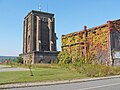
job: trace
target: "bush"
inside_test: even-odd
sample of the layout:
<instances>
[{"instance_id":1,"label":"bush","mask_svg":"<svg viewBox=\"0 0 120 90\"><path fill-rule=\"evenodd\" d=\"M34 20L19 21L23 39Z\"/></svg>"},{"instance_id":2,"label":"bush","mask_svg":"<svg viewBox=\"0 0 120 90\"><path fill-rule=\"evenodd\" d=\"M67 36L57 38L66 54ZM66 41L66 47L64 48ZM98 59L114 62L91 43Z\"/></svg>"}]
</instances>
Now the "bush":
<instances>
[{"instance_id":1,"label":"bush","mask_svg":"<svg viewBox=\"0 0 120 90\"><path fill-rule=\"evenodd\" d=\"M71 57L71 55L69 53L65 52L61 52L58 54L59 64L68 64L72 62Z\"/></svg>"},{"instance_id":2,"label":"bush","mask_svg":"<svg viewBox=\"0 0 120 90\"><path fill-rule=\"evenodd\" d=\"M89 77L100 77L105 76L118 75L120 74L120 67L104 66L106 65L94 64L95 65L91 64L84 64L80 66L76 66L72 67L77 70L76 71Z\"/></svg>"},{"instance_id":3,"label":"bush","mask_svg":"<svg viewBox=\"0 0 120 90\"><path fill-rule=\"evenodd\" d=\"M102 65L97 63L97 60L94 59L94 63L92 63L92 59L90 59L91 57L89 59L89 56L86 60L84 57L80 57L80 55L75 53L71 53L71 54L66 52L62 52L60 53L59 53L58 57L59 61L59 65L62 67L67 68L70 70L86 75L88 77L100 77L105 76L116 75L120 75L120 67L115 67Z\"/></svg>"},{"instance_id":4,"label":"bush","mask_svg":"<svg viewBox=\"0 0 120 90\"><path fill-rule=\"evenodd\" d=\"M82 65L82 67L81 67L79 72L84 74L89 77L96 77L101 75L101 69L100 65L96 64L95 65L89 64L84 64L86 65Z\"/></svg>"},{"instance_id":5,"label":"bush","mask_svg":"<svg viewBox=\"0 0 120 90\"><path fill-rule=\"evenodd\" d=\"M75 62L73 62L73 65L76 66L80 66L84 64L85 64L85 60L84 57L76 56L75 57Z\"/></svg>"},{"instance_id":6,"label":"bush","mask_svg":"<svg viewBox=\"0 0 120 90\"><path fill-rule=\"evenodd\" d=\"M75 53L70 53L72 54L65 52L60 52L58 56L59 62L59 64L68 64L72 63L72 64L80 66L80 65L85 63L85 61L84 57L80 57L80 55Z\"/></svg>"},{"instance_id":7,"label":"bush","mask_svg":"<svg viewBox=\"0 0 120 90\"><path fill-rule=\"evenodd\" d=\"M17 57L17 63L19 63L23 64L23 58L21 57Z\"/></svg>"}]
</instances>

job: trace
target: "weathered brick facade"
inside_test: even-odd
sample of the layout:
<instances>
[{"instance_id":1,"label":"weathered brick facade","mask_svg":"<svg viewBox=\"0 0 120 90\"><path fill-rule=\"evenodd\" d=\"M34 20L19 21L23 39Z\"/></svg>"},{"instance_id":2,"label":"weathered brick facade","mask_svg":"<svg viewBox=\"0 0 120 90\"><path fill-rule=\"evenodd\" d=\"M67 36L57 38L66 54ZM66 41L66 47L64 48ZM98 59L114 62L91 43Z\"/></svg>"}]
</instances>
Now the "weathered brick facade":
<instances>
[{"instance_id":1,"label":"weathered brick facade","mask_svg":"<svg viewBox=\"0 0 120 90\"><path fill-rule=\"evenodd\" d=\"M84 56L86 59L91 58L93 58L90 60L97 60L98 62L98 63L110 65L119 65L120 63L120 20L117 20L113 21L108 21L107 24L106 24L92 28L88 29L87 28L85 25L84 30L80 31L81 32L76 32L65 35L62 35L62 51L67 51L69 53L77 53L82 57Z\"/></svg>"},{"instance_id":2,"label":"weathered brick facade","mask_svg":"<svg viewBox=\"0 0 120 90\"><path fill-rule=\"evenodd\" d=\"M38 11L36 11L32 10L24 19L24 23L23 40L23 54L21 54L22 57L24 61L24 63L27 63L28 61L28 57L29 59L28 55L31 55L32 57L32 63L37 63L42 61L47 63L49 61L53 60L53 59L57 58L57 54L60 53L56 51L56 39L57 39L54 27L55 27L55 21L54 14ZM47 61L45 57L47 57L48 55ZM42 56L42 60L41 58Z\"/></svg>"}]
</instances>

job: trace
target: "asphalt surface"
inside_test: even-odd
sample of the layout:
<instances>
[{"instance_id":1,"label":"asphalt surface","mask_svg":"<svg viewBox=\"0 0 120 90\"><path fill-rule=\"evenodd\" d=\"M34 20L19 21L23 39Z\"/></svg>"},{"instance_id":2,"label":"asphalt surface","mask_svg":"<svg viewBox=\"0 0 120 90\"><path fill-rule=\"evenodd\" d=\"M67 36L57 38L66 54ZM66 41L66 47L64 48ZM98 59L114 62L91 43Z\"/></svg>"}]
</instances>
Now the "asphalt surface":
<instances>
[{"instance_id":1,"label":"asphalt surface","mask_svg":"<svg viewBox=\"0 0 120 90\"><path fill-rule=\"evenodd\" d=\"M113 78L115 79L111 79L99 80L93 81L83 82L77 83L63 84L55 85L41 86L32 87L20 88L6 89L9 90L120 90L120 78Z\"/></svg>"}]
</instances>

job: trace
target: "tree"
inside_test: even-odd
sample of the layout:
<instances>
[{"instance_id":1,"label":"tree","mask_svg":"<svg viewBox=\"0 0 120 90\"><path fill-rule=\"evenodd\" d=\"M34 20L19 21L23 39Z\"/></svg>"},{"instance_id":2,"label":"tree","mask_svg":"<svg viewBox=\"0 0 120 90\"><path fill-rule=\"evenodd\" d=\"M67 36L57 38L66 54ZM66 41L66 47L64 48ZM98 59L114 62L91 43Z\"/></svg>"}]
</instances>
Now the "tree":
<instances>
[{"instance_id":1,"label":"tree","mask_svg":"<svg viewBox=\"0 0 120 90\"><path fill-rule=\"evenodd\" d=\"M9 62L11 66L11 68L13 68L13 64L12 59L9 58Z\"/></svg>"},{"instance_id":2,"label":"tree","mask_svg":"<svg viewBox=\"0 0 120 90\"><path fill-rule=\"evenodd\" d=\"M34 76L32 70L31 71L32 65L32 57L33 56L29 55L28 65L30 72L30 76Z\"/></svg>"},{"instance_id":3,"label":"tree","mask_svg":"<svg viewBox=\"0 0 120 90\"><path fill-rule=\"evenodd\" d=\"M23 64L23 58L21 57L17 57L17 63L19 63Z\"/></svg>"},{"instance_id":4,"label":"tree","mask_svg":"<svg viewBox=\"0 0 120 90\"><path fill-rule=\"evenodd\" d=\"M107 55L107 50L103 50L101 45L99 44L97 45L96 45L91 49L93 50L89 50L87 53L87 61L88 63L92 63L95 64L93 63L105 64L105 62Z\"/></svg>"}]
</instances>

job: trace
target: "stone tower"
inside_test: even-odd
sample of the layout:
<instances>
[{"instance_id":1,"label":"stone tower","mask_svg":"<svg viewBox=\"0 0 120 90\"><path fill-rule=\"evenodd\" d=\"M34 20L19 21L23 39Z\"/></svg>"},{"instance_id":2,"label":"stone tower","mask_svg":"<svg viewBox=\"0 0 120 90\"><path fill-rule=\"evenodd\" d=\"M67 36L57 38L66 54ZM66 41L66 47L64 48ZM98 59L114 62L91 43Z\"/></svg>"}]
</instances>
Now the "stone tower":
<instances>
[{"instance_id":1,"label":"stone tower","mask_svg":"<svg viewBox=\"0 0 120 90\"><path fill-rule=\"evenodd\" d=\"M45 57L46 55L47 59L51 60L51 59L55 58L56 55L57 57L58 52L56 50L56 39L57 39L55 31L55 21L54 14L38 11L32 10L24 19L24 24L23 41L23 54L20 55L23 57L24 61L24 63L27 63L28 59L27 61L28 54L31 54L33 58L33 63L37 63L40 62L40 58L37 57ZM45 63L45 58L43 58L41 59L44 60Z\"/></svg>"}]
</instances>

